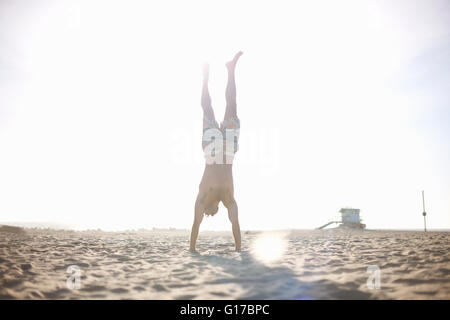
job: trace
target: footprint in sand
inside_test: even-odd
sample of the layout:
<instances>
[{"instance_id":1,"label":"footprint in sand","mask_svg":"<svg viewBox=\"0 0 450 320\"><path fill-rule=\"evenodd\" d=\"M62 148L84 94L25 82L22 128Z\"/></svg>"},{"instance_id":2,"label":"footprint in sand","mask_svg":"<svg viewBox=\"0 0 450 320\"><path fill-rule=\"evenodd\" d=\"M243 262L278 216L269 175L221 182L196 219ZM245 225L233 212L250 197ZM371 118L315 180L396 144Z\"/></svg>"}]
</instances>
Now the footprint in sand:
<instances>
[{"instance_id":1,"label":"footprint in sand","mask_svg":"<svg viewBox=\"0 0 450 320\"><path fill-rule=\"evenodd\" d=\"M166 289L163 285L157 284L156 284L152 286L152 288L159 292L168 291L167 288Z\"/></svg>"},{"instance_id":2,"label":"footprint in sand","mask_svg":"<svg viewBox=\"0 0 450 320\"><path fill-rule=\"evenodd\" d=\"M127 293L128 291L128 289L122 288L114 288L116 289L112 289L111 292L113 293L120 294Z\"/></svg>"}]
</instances>

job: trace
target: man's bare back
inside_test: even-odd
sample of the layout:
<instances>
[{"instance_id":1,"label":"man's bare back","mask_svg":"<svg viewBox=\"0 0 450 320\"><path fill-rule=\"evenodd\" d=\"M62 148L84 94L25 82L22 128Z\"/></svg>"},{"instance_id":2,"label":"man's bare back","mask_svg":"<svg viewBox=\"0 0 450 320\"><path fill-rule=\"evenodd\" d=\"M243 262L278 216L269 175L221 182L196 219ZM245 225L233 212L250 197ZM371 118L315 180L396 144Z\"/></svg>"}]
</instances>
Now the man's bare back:
<instances>
[{"instance_id":1,"label":"man's bare back","mask_svg":"<svg viewBox=\"0 0 450 320\"><path fill-rule=\"evenodd\" d=\"M204 208L204 213L207 215L214 215L217 211L219 202L223 202L223 203L227 209L234 199L234 190L232 172L232 165L221 164L223 165L212 164L214 165L206 165L202 179L199 188L198 200Z\"/></svg>"}]
</instances>

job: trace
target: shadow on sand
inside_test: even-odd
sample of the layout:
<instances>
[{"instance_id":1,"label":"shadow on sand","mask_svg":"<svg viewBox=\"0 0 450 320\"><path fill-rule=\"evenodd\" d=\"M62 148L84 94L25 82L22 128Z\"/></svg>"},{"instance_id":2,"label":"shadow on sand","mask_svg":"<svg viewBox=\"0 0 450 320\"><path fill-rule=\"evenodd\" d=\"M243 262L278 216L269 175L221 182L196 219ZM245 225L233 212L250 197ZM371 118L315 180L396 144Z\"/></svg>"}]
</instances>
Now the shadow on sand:
<instances>
[{"instance_id":1,"label":"shadow on sand","mask_svg":"<svg viewBox=\"0 0 450 320\"><path fill-rule=\"evenodd\" d=\"M197 253L193 254L194 261L203 262L213 265L223 273L216 280L204 282L204 285L212 285L232 283L239 286L240 294L236 297L229 297L240 299L275 299L298 300L325 299L370 299L372 294L360 291L356 288L346 287L328 280L322 280L311 282L304 282L299 280L300 276L291 269L287 267L274 264L265 264L254 258L249 251L239 252L230 252L223 255L214 254L204 255Z\"/></svg>"}]
</instances>

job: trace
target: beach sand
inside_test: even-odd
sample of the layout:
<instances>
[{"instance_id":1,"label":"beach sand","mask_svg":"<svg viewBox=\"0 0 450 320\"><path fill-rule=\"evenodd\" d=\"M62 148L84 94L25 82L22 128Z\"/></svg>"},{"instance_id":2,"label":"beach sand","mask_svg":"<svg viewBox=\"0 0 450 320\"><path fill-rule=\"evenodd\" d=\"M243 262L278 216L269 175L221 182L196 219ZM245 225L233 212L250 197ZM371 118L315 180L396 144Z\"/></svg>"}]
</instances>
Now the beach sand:
<instances>
[{"instance_id":1,"label":"beach sand","mask_svg":"<svg viewBox=\"0 0 450 320\"><path fill-rule=\"evenodd\" d=\"M0 229L0 299L450 299L450 232L380 231L355 231L336 229L329 230L262 232L243 232L243 252L234 252L231 232L200 232L198 243L198 253L188 252L189 231L148 231L111 233L99 231L87 231L83 232L29 229L24 233L14 229ZM71 275L67 268L73 265L78 266L81 276L78 289L73 289ZM377 270L379 270L379 287L377 290Z\"/></svg>"}]
</instances>

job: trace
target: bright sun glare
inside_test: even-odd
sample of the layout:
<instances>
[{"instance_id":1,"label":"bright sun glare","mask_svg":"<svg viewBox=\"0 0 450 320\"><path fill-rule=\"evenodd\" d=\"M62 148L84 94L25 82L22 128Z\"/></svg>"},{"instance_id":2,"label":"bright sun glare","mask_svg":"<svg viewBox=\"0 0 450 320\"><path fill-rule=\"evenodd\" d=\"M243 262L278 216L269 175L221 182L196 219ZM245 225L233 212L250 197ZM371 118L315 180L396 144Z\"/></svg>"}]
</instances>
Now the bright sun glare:
<instances>
[{"instance_id":1,"label":"bright sun glare","mask_svg":"<svg viewBox=\"0 0 450 320\"><path fill-rule=\"evenodd\" d=\"M286 234L278 232L276 233L263 233L257 236L252 245L251 250L256 259L264 263L269 263L274 262L278 260L282 257L285 252L287 248Z\"/></svg>"}]
</instances>

